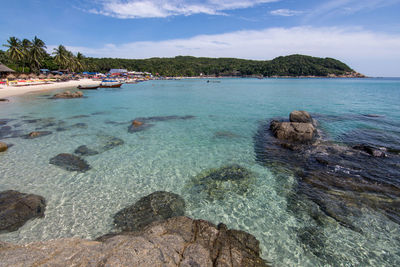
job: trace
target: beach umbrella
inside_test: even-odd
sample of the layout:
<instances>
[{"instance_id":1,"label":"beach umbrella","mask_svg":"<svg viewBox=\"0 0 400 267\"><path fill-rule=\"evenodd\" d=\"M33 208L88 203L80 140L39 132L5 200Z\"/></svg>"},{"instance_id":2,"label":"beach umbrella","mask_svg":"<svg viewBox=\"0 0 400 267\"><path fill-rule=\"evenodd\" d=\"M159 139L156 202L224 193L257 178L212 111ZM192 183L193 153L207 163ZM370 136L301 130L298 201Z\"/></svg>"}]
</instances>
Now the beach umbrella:
<instances>
[{"instance_id":1,"label":"beach umbrella","mask_svg":"<svg viewBox=\"0 0 400 267\"><path fill-rule=\"evenodd\" d=\"M62 78L62 76L58 74L53 77L55 78Z\"/></svg>"},{"instance_id":2,"label":"beach umbrella","mask_svg":"<svg viewBox=\"0 0 400 267\"><path fill-rule=\"evenodd\" d=\"M17 77L13 74L8 74L6 78L9 79L14 79Z\"/></svg>"},{"instance_id":3,"label":"beach umbrella","mask_svg":"<svg viewBox=\"0 0 400 267\"><path fill-rule=\"evenodd\" d=\"M35 74L29 74L29 78L33 79L37 79L39 77Z\"/></svg>"},{"instance_id":4,"label":"beach umbrella","mask_svg":"<svg viewBox=\"0 0 400 267\"><path fill-rule=\"evenodd\" d=\"M37 77L41 79L47 78L46 77L46 75L42 74L41 74Z\"/></svg>"},{"instance_id":5,"label":"beach umbrella","mask_svg":"<svg viewBox=\"0 0 400 267\"><path fill-rule=\"evenodd\" d=\"M53 75L52 73L47 76L49 78L54 78L54 73Z\"/></svg>"},{"instance_id":6,"label":"beach umbrella","mask_svg":"<svg viewBox=\"0 0 400 267\"><path fill-rule=\"evenodd\" d=\"M24 74L22 74L18 76L18 78L23 79L29 78L28 77L28 75Z\"/></svg>"}]
</instances>

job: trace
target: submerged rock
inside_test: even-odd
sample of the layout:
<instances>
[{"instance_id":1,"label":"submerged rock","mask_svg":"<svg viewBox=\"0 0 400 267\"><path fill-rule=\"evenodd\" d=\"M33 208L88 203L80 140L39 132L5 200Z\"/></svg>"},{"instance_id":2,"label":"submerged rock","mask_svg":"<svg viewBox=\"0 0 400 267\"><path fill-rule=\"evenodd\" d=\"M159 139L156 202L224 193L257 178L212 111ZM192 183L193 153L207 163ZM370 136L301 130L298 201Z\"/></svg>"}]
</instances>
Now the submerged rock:
<instances>
[{"instance_id":1,"label":"submerged rock","mask_svg":"<svg viewBox=\"0 0 400 267\"><path fill-rule=\"evenodd\" d=\"M357 146L353 146L353 150L354 149L366 152L367 153L372 156L377 157L385 157L387 156L385 152L386 152L386 149L384 148L377 148L372 146L366 145L355 145Z\"/></svg>"},{"instance_id":2,"label":"submerged rock","mask_svg":"<svg viewBox=\"0 0 400 267\"><path fill-rule=\"evenodd\" d=\"M182 116L172 115L170 116L162 116L142 117L136 118L132 121L130 126L128 127L128 131L129 133L133 133L143 131L148 129L155 125L153 124L149 124L149 122L156 122L174 120L186 120L195 118L195 116L190 115Z\"/></svg>"},{"instance_id":3,"label":"submerged rock","mask_svg":"<svg viewBox=\"0 0 400 267\"><path fill-rule=\"evenodd\" d=\"M85 172L91 168L87 163L86 161L77 156L70 154L66 153L62 153L50 159L49 163L55 165L64 169L68 171L72 171Z\"/></svg>"},{"instance_id":4,"label":"submerged rock","mask_svg":"<svg viewBox=\"0 0 400 267\"><path fill-rule=\"evenodd\" d=\"M211 200L217 199L222 200L226 194L230 194L235 193L241 195L245 194L248 190L254 179L254 174L243 167L237 164L233 164L216 169L210 169L203 172L198 175L190 180L186 186L192 194L196 195L204 191L207 195L206 197Z\"/></svg>"},{"instance_id":5,"label":"submerged rock","mask_svg":"<svg viewBox=\"0 0 400 267\"><path fill-rule=\"evenodd\" d=\"M216 225L203 220L195 220L185 217L175 217L162 222L156 222L139 232L116 235L105 238L102 242L79 239L75 238L46 241L20 245L1 243L2 264L6 266L32 266L40 262L44 262L50 266L135 266L139 267L158 266L194 266L201 267L205 266L248 267L265 267L269 265L260 256L259 241L252 235L242 231L229 229L223 224Z\"/></svg>"},{"instance_id":6,"label":"submerged rock","mask_svg":"<svg viewBox=\"0 0 400 267\"><path fill-rule=\"evenodd\" d=\"M146 226L153 222L165 220L172 217L184 215L185 209L185 200L178 195L173 193L161 191L158 191L142 198L137 202L131 206L125 208L114 215L114 224L120 229L124 231L135 231L143 229Z\"/></svg>"},{"instance_id":7,"label":"submerged rock","mask_svg":"<svg viewBox=\"0 0 400 267\"><path fill-rule=\"evenodd\" d=\"M240 136L234 133L227 131L217 131L219 132L215 132L214 137L217 138L229 138L227 139L239 138Z\"/></svg>"},{"instance_id":8,"label":"submerged rock","mask_svg":"<svg viewBox=\"0 0 400 267\"><path fill-rule=\"evenodd\" d=\"M114 137L108 137L104 145L102 146L102 150L106 151L114 148L115 147L119 146L124 144L124 141L122 139Z\"/></svg>"},{"instance_id":9,"label":"submerged rock","mask_svg":"<svg viewBox=\"0 0 400 267\"><path fill-rule=\"evenodd\" d=\"M44 216L44 214L46 203L44 198L40 196L31 194L26 194L11 190L0 192L0 231L14 231L23 225L30 219Z\"/></svg>"},{"instance_id":10,"label":"submerged rock","mask_svg":"<svg viewBox=\"0 0 400 267\"><path fill-rule=\"evenodd\" d=\"M3 152L7 150L8 149L8 145L6 143L2 142L0 142L0 152Z\"/></svg>"},{"instance_id":11,"label":"submerged rock","mask_svg":"<svg viewBox=\"0 0 400 267\"><path fill-rule=\"evenodd\" d=\"M50 98L55 99L65 99L78 98L82 98L84 96L82 92L80 91L73 92L69 91L64 91L66 92L59 93Z\"/></svg>"},{"instance_id":12,"label":"submerged rock","mask_svg":"<svg viewBox=\"0 0 400 267\"><path fill-rule=\"evenodd\" d=\"M85 145L81 145L83 146L80 146L76 149L75 149L74 153L77 154L84 156L89 156L99 154L99 152L89 148Z\"/></svg>"},{"instance_id":13,"label":"submerged rock","mask_svg":"<svg viewBox=\"0 0 400 267\"><path fill-rule=\"evenodd\" d=\"M48 135L52 134L52 132L50 131L35 131L30 133L23 138L27 139L32 139Z\"/></svg>"}]
</instances>

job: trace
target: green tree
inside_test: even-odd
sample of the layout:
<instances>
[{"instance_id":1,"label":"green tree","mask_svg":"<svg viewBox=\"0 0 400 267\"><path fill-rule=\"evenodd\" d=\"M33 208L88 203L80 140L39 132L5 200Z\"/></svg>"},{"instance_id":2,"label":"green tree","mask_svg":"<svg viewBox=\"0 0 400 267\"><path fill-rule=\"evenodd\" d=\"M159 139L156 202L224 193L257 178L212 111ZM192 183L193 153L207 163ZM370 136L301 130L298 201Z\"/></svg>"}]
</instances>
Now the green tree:
<instances>
[{"instance_id":1,"label":"green tree","mask_svg":"<svg viewBox=\"0 0 400 267\"><path fill-rule=\"evenodd\" d=\"M27 62L28 63L30 60L30 51L32 46L32 42L29 40L25 38L21 41L21 48L23 56L22 59L22 63L23 71L21 72L25 72L25 67Z\"/></svg>"},{"instance_id":2,"label":"green tree","mask_svg":"<svg viewBox=\"0 0 400 267\"><path fill-rule=\"evenodd\" d=\"M55 63L58 64L59 68L68 68L68 66L70 63L70 58L69 52L63 45L59 45L56 49L55 47L54 50L53 55L55 56L54 59Z\"/></svg>"},{"instance_id":3,"label":"green tree","mask_svg":"<svg viewBox=\"0 0 400 267\"><path fill-rule=\"evenodd\" d=\"M7 52L10 59L17 65L21 62L24 56L23 51L21 46L21 42L18 38L14 37L10 37L7 41L7 44L3 45L4 46L8 48Z\"/></svg>"},{"instance_id":4,"label":"green tree","mask_svg":"<svg viewBox=\"0 0 400 267\"><path fill-rule=\"evenodd\" d=\"M30 51L30 59L31 69L33 69L37 72L38 72L47 53L45 49L46 47L45 43L40 39L35 36L33 40L32 39L32 43Z\"/></svg>"}]
</instances>

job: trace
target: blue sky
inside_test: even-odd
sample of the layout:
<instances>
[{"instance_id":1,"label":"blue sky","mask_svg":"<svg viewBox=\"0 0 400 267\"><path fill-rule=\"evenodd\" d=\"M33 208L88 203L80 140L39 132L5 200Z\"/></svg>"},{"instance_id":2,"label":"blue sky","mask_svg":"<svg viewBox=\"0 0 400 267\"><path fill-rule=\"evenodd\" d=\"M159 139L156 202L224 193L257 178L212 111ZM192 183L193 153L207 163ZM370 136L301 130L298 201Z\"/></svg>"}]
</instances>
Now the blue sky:
<instances>
[{"instance_id":1,"label":"blue sky","mask_svg":"<svg viewBox=\"0 0 400 267\"><path fill-rule=\"evenodd\" d=\"M36 35L45 41L50 50L59 44L63 44L75 52L79 51L88 56L134 58L163 57L172 57L178 55L186 55L216 57L234 57L263 60L296 53L324 57L332 57L342 60L361 73L373 76L400 76L400 0L240 0L208 0L204 1L192 0L188 1L176 0L148 0L144 1L130 0L0 0L2 6L0 20L0 43L4 44L9 37L32 38Z\"/></svg>"}]
</instances>

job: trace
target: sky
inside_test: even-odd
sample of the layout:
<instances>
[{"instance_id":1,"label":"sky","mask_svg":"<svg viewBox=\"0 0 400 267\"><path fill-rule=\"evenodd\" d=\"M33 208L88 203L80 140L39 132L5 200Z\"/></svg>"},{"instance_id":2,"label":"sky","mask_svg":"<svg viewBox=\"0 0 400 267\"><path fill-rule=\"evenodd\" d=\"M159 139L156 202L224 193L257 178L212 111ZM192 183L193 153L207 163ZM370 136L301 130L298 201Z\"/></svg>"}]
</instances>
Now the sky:
<instances>
[{"instance_id":1,"label":"sky","mask_svg":"<svg viewBox=\"0 0 400 267\"><path fill-rule=\"evenodd\" d=\"M134 0L0 0L0 44L5 44L7 39L12 36L31 39L36 35L45 42L49 52L61 43L74 52L80 52L87 56L98 57L143 58L188 55L202 57L230 57L260 60L270 60L278 56L301 54L322 57L331 57L341 60L357 71L369 76L390 77L400 77L400 0L207 0L203 1L195 0L146 0L142 1Z\"/></svg>"}]
</instances>

